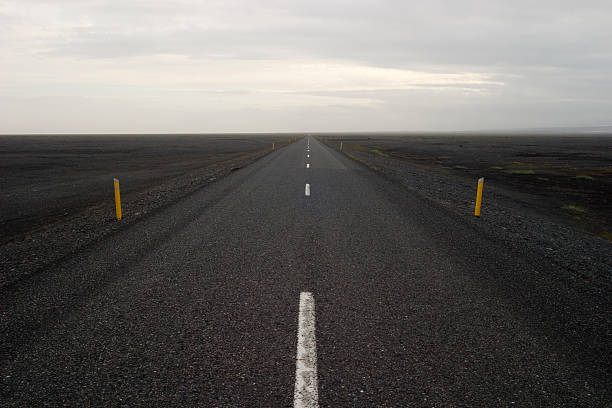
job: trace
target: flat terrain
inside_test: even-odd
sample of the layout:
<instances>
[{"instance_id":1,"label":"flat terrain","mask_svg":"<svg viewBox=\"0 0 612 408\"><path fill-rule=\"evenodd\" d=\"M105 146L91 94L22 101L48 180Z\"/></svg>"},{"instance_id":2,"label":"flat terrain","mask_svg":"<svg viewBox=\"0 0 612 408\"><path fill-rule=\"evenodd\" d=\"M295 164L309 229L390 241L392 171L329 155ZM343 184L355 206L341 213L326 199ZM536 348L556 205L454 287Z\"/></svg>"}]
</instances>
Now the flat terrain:
<instances>
[{"instance_id":1,"label":"flat terrain","mask_svg":"<svg viewBox=\"0 0 612 408\"><path fill-rule=\"evenodd\" d=\"M503 240L510 232L497 227L495 236L485 227L495 222L489 214L478 220L405 187L313 138L307 136L195 190L131 224L126 224L68 256L0 289L0 405L4 407L45 406L290 406L297 401L315 407L609 407L612 402L612 301L612 290L603 281L580 279L580 272L531 250L524 239ZM556 239L564 254L588 254L591 268L598 250L605 263L598 267L601 276L610 271L610 243L587 234L550 235L546 222L536 228L549 240ZM507 209L503 218L524 217L528 210ZM437 189L443 194L447 187L430 174ZM413 182L411 172L403 172L402 181Z\"/></svg>"},{"instance_id":2,"label":"flat terrain","mask_svg":"<svg viewBox=\"0 0 612 408\"><path fill-rule=\"evenodd\" d=\"M203 169L245 155L271 148L271 142L286 142L286 137L279 135L268 136L238 135L201 135L83 136L48 136L0 136L0 227L3 243L23 234L92 207L113 201L113 177L120 180L122 194L126 195L151 188L173 178L178 177L194 170Z\"/></svg>"},{"instance_id":3,"label":"flat terrain","mask_svg":"<svg viewBox=\"0 0 612 408\"><path fill-rule=\"evenodd\" d=\"M338 144L343 141L345 149L371 152L417 165L427 170L439 172L475 182L479 177L485 177L486 186L492 185L505 189L507 193L522 201L527 208L538 209L544 216L550 216L597 235L612 240L612 135L591 136L502 134L493 136L456 134L360 135L327 135L324 140Z\"/></svg>"}]
</instances>

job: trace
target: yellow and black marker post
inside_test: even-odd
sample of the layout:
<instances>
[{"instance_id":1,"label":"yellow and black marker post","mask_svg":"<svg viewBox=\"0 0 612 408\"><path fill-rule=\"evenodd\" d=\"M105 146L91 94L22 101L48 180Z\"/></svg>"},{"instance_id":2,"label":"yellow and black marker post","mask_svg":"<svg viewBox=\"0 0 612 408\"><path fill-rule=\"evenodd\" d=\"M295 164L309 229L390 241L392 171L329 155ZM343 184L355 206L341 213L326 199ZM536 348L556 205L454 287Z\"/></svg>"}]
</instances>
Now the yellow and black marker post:
<instances>
[{"instance_id":1,"label":"yellow and black marker post","mask_svg":"<svg viewBox=\"0 0 612 408\"><path fill-rule=\"evenodd\" d=\"M119 180L115 178L114 181L114 192L115 200L116 216L117 220L121 220L122 218L122 213L120 195L120 189Z\"/></svg>"},{"instance_id":2,"label":"yellow and black marker post","mask_svg":"<svg viewBox=\"0 0 612 408\"><path fill-rule=\"evenodd\" d=\"M484 178L480 178L478 181L477 193L475 209L475 216L480 217L481 211L482 198L484 182Z\"/></svg>"}]
</instances>

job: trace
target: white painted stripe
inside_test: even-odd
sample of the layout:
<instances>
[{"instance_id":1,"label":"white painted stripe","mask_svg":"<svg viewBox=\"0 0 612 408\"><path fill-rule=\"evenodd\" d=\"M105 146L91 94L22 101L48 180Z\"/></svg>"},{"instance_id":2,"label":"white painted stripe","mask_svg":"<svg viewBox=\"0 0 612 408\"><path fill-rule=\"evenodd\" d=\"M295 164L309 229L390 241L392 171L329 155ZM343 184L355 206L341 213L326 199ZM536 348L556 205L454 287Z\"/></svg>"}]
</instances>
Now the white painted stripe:
<instances>
[{"instance_id":1,"label":"white painted stripe","mask_svg":"<svg viewBox=\"0 0 612 408\"><path fill-rule=\"evenodd\" d=\"M309 154L307 154L307 158L309 158Z\"/></svg>"},{"instance_id":2,"label":"white painted stripe","mask_svg":"<svg viewBox=\"0 0 612 408\"><path fill-rule=\"evenodd\" d=\"M318 389L316 351L315 322L315 305L312 293L303 291L300 295L296 366L296 376L294 394L294 408L318 408Z\"/></svg>"},{"instance_id":3,"label":"white painted stripe","mask_svg":"<svg viewBox=\"0 0 612 408\"><path fill-rule=\"evenodd\" d=\"M305 194L306 196L310 196L310 184L306 184L305 187Z\"/></svg>"},{"instance_id":4,"label":"white painted stripe","mask_svg":"<svg viewBox=\"0 0 612 408\"><path fill-rule=\"evenodd\" d=\"M306 167L307 168L309 168L309 164L307 162Z\"/></svg>"}]
</instances>

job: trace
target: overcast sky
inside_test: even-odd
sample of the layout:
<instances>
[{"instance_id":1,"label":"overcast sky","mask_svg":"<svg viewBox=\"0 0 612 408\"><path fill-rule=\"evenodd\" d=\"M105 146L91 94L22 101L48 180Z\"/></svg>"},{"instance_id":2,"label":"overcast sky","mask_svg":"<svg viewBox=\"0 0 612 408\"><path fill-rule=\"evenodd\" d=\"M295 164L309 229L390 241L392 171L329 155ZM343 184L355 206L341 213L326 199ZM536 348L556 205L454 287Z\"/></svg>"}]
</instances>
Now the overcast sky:
<instances>
[{"instance_id":1,"label":"overcast sky","mask_svg":"<svg viewBox=\"0 0 612 408\"><path fill-rule=\"evenodd\" d=\"M447 0L410 1L406 0L306 0L302 1L244 0L0 0L0 133L120 133L316 131L391 131L497 129L540 127L612 125L612 1L578 0Z\"/></svg>"}]
</instances>

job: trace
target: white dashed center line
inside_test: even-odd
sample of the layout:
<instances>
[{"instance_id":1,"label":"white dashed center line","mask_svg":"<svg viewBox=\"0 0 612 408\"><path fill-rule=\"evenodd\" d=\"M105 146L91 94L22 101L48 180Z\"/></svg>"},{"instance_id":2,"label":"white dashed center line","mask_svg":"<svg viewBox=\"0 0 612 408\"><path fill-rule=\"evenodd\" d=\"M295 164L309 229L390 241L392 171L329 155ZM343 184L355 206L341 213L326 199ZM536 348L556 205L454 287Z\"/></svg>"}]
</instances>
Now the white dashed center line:
<instances>
[{"instance_id":1,"label":"white dashed center line","mask_svg":"<svg viewBox=\"0 0 612 408\"><path fill-rule=\"evenodd\" d=\"M310 184L306 184L305 187L305 196L310 196Z\"/></svg>"},{"instance_id":2,"label":"white dashed center line","mask_svg":"<svg viewBox=\"0 0 612 408\"><path fill-rule=\"evenodd\" d=\"M309 168L309 164L307 162L306 167L307 168Z\"/></svg>"},{"instance_id":3,"label":"white dashed center line","mask_svg":"<svg viewBox=\"0 0 612 408\"><path fill-rule=\"evenodd\" d=\"M303 291L300 295L298 332L297 343L296 370L296 376L294 394L294 408L318 407L318 389L316 348L315 325L315 305L312 293Z\"/></svg>"},{"instance_id":4,"label":"white dashed center line","mask_svg":"<svg viewBox=\"0 0 612 408\"><path fill-rule=\"evenodd\" d=\"M309 158L309 154L307 154L307 158Z\"/></svg>"}]
</instances>

